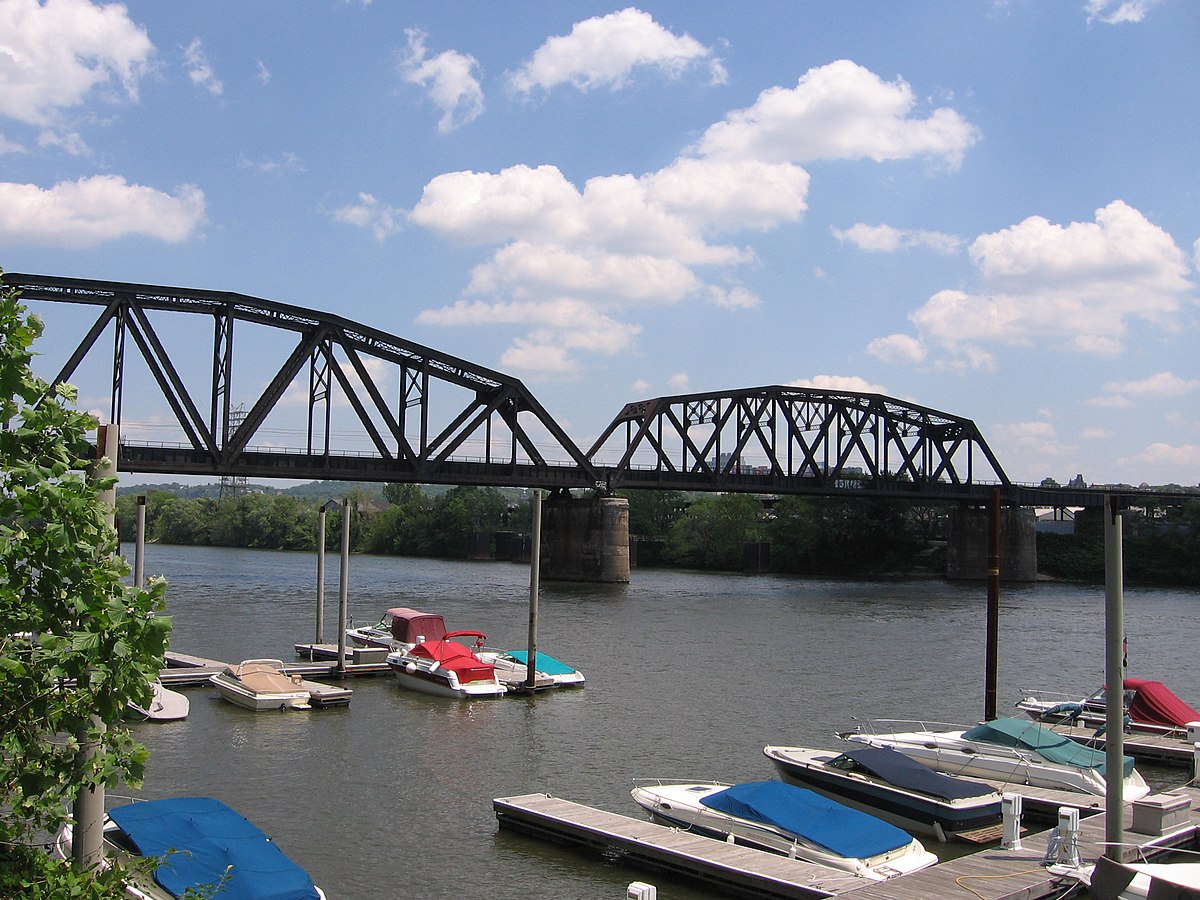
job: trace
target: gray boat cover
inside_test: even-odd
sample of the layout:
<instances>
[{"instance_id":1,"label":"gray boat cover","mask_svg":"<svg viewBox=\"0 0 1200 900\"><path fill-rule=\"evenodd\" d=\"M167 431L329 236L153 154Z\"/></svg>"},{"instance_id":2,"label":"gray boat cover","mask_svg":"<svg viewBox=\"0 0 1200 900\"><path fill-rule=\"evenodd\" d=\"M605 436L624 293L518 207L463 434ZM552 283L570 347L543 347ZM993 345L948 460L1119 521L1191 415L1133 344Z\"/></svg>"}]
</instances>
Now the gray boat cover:
<instances>
[{"instance_id":1,"label":"gray boat cover","mask_svg":"<svg viewBox=\"0 0 1200 900\"><path fill-rule=\"evenodd\" d=\"M964 732L963 737L968 740L1030 750L1052 762L1084 769L1092 769L1104 774L1106 770L1106 754L1102 751L1088 748L1032 721L1010 717L993 720L976 726ZM1135 761L1129 756L1123 756L1124 777L1128 777L1133 771Z\"/></svg>"},{"instance_id":2,"label":"gray boat cover","mask_svg":"<svg viewBox=\"0 0 1200 900\"><path fill-rule=\"evenodd\" d=\"M993 794L995 789L986 784L937 772L893 749L884 747L864 747L846 752L829 764L842 769L838 762L839 758L852 760L856 767L864 770L893 786L943 800L965 799Z\"/></svg>"}]
</instances>

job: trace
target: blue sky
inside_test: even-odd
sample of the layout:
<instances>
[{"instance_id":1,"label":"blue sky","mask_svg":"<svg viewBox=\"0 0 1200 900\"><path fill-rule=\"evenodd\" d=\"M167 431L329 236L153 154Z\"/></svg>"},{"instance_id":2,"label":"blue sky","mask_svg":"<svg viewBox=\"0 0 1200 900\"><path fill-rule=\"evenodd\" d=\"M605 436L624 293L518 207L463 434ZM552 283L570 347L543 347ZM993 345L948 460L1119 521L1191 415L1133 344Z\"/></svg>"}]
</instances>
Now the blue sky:
<instances>
[{"instance_id":1,"label":"blue sky","mask_svg":"<svg viewBox=\"0 0 1200 900\"><path fill-rule=\"evenodd\" d=\"M1008 0L1004 2L648 2L629 7L588 2L241 2L96 4L78 0L0 0L0 266L9 271L224 290L329 311L519 377L585 450L626 402L663 395L784 384L873 391L974 419L1014 481L1200 483L1200 52L1200 6L1189 0ZM56 366L75 343L52 325L38 349ZM126 419L149 425L156 413L127 397ZM83 402L108 406L83 384Z\"/></svg>"}]
</instances>

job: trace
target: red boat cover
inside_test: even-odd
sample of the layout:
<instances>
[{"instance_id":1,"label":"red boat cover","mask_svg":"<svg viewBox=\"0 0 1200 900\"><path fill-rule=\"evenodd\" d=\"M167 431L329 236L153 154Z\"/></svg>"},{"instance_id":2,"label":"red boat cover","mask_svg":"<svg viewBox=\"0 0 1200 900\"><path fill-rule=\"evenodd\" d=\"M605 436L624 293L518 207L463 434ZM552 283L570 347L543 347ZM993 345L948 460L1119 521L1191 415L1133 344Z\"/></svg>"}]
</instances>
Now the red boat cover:
<instances>
[{"instance_id":1,"label":"red boat cover","mask_svg":"<svg viewBox=\"0 0 1200 900\"><path fill-rule=\"evenodd\" d=\"M1193 709L1177 697L1162 682L1131 678L1124 681L1125 690L1135 692L1128 709L1131 721L1168 727L1184 727L1191 722L1200 722L1200 713Z\"/></svg>"},{"instance_id":2,"label":"red boat cover","mask_svg":"<svg viewBox=\"0 0 1200 900\"><path fill-rule=\"evenodd\" d=\"M424 641L413 648L412 655L437 660L441 668L455 673L460 683L465 683L473 681L490 680L494 677L494 666L479 659L466 647L452 640Z\"/></svg>"},{"instance_id":3,"label":"red boat cover","mask_svg":"<svg viewBox=\"0 0 1200 900\"><path fill-rule=\"evenodd\" d=\"M440 640L446 633L444 618L439 614L429 614L409 608L392 608L386 611L392 618L391 630L394 639L409 644L416 643L420 637L430 641Z\"/></svg>"}]
</instances>

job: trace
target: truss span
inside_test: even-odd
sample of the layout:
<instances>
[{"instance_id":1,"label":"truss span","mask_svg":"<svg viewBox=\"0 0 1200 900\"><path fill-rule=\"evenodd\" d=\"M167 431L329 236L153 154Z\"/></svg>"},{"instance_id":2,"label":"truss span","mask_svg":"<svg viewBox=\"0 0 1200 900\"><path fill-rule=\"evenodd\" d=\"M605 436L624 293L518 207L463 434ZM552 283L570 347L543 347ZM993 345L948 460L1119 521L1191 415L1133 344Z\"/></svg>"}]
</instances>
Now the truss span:
<instances>
[{"instance_id":1,"label":"truss span","mask_svg":"<svg viewBox=\"0 0 1200 900\"><path fill-rule=\"evenodd\" d=\"M34 275L4 274L4 283L19 290L23 299L99 307L77 346L52 381L75 380L88 357L111 358L110 420L122 427L122 471L165 473L465 484L519 484L533 486L594 486L598 478L590 462L518 379L340 317L234 293ZM148 440L148 424L122 422L126 397L135 390L142 407L154 393L164 411L154 426L171 439ZM270 358L269 343L279 351Z\"/></svg>"},{"instance_id":2,"label":"truss span","mask_svg":"<svg viewBox=\"0 0 1200 900\"><path fill-rule=\"evenodd\" d=\"M998 486L1013 494L1007 478L973 421L875 394L775 386L667 397L627 404L587 454L580 450L518 379L341 317L235 293L35 275L3 275L28 301L53 301L80 313L82 338L52 380L84 380L92 396L112 403L108 418L122 427L121 470L129 472L570 488L638 488L804 494L860 494L966 500L984 499ZM125 400L136 395L139 410L156 401L160 411L152 423L123 421Z\"/></svg>"},{"instance_id":3,"label":"truss span","mask_svg":"<svg viewBox=\"0 0 1200 900\"><path fill-rule=\"evenodd\" d=\"M613 486L813 494L860 492L911 497L916 494L949 499L976 499L1010 483L973 421L877 394L790 387L777 385L727 392L673 396L627 404L587 453L593 461L605 453L619 453L619 461L607 471Z\"/></svg>"}]
</instances>

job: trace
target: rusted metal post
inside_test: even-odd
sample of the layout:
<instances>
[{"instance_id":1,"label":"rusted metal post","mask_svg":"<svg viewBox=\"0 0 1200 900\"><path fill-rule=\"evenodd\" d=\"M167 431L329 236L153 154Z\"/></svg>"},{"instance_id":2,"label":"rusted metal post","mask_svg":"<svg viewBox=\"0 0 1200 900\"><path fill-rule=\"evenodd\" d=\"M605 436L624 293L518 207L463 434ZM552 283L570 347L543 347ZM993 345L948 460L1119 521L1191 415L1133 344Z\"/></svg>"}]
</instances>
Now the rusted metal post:
<instances>
[{"instance_id":1,"label":"rusted metal post","mask_svg":"<svg viewBox=\"0 0 1200 900\"><path fill-rule=\"evenodd\" d=\"M322 504L318 511L317 551L316 594L316 616L315 643L324 643L324 600L325 578L325 546L326 524L326 504Z\"/></svg>"},{"instance_id":2,"label":"rusted metal post","mask_svg":"<svg viewBox=\"0 0 1200 900\"><path fill-rule=\"evenodd\" d=\"M346 664L346 634L348 614L348 564L350 540L350 519L352 508L352 502L347 498L343 503L342 539L339 599L338 645L337 670L338 674L344 676Z\"/></svg>"},{"instance_id":3,"label":"rusted metal post","mask_svg":"<svg viewBox=\"0 0 1200 900\"><path fill-rule=\"evenodd\" d=\"M146 515L146 495L138 495L136 509L137 514L135 546L134 581L134 586L140 588L144 586L144 558Z\"/></svg>"}]
</instances>

